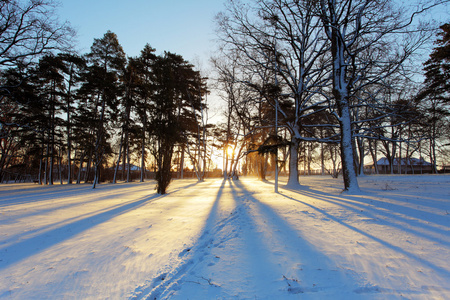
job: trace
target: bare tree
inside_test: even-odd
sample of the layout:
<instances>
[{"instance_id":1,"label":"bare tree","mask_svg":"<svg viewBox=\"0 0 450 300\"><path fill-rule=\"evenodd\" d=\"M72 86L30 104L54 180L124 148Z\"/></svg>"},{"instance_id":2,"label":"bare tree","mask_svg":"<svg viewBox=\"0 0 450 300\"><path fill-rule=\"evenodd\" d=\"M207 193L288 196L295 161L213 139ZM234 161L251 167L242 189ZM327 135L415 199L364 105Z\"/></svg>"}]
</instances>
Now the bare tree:
<instances>
[{"instance_id":1,"label":"bare tree","mask_svg":"<svg viewBox=\"0 0 450 300\"><path fill-rule=\"evenodd\" d=\"M74 34L73 30L69 27L67 23L60 24L58 21L54 12L55 5L53 1L40 0L24 1L9 0L0 2L0 68L14 66L18 64L25 65L33 61L38 56L56 50L64 50L68 49L70 39Z\"/></svg>"},{"instance_id":2,"label":"bare tree","mask_svg":"<svg viewBox=\"0 0 450 300\"><path fill-rule=\"evenodd\" d=\"M20 1L11 0L7 1L0 1L0 70L4 72L8 68L13 68L18 67L25 75L27 66L32 62L36 63L39 57L54 50L60 50L68 48L69 42L74 33L67 23L60 24L56 18L53 10L55 6L52 1L39 0L29 1ZM8 139L11 132L8 127L28 128L27 124L18 123L14 120L8 117L4 117L3 114L13 107L21 107L10 95L11 90L17 88L28 76L23 76L20 81L13 86L0 83L0 104L1 108L0 121L0 136Z\"/></svg>"},{"instance_id":3,"label":"bare tree","mask_svg":"<svg viewBox=\"0 0 450 300\"><path fill-rule=\"evenodd\" d=\"M198 181L200 182L204 181L207 169L208 151L207 147L208 137L208 129L212 126L208 124L208 117L207 96L209 92L206 86L206 77L203 77L197 82L198 86L197 94L193 94L189 90L187 91L188 101L190 107L192 118L191 133L185 132L184 134L186 141L186 143L182 145L182 154L181 161L183 161L184 149L186 150L189 157ZM183 171L183 163L181 163L181 171Z\"/></svg>"},{"instance_id":4,"label":"bare tree","mask_svg":"<svg viewBox=\"0 0 450 300\"><path fill-rule=\"evenodd\" d=\"M333 101L341 131L341 154L344 182L344 190L354 192L359 190L354 163L354 153L352 117L352 102L358 94L368 86L382 82L396 72L400 72L406 61L429 37L429 31L424 28L411 28L415 16L438 4L429 1L425 4L408 8L396 6L394 1L388 0L364 0L350 1L320 0L318 13L322 20L325 33L331 44L332 68L332 84ZM386 51L387 48L396 51ZM367 51L372 52L367 56Z\"/></svg>"},{"instance_id":5,"label":"bare tree","mask_svg":"<svg viewBox=\"0 0 450 300\"><path fill-rule=\"evenodd\" d=\"M218 77L215 79L216 87L219 91L219 95L226 104L226 107L223 112L226 120L215 129L221 143L219 146L223 152L223 175L225 179L233 175L232 167L236 157L231 154L235 153L238 142L243 140L239 138L239 132L245 124L240 121L239 114L243 115L238 110L238 103L246 103L247 105L251 105L246 98L245 95L246 90L244 85L237 78L243 75L237 75L241 70L235 59L228 60L222 57L221 59L216 58L212 58L212 62L215 68Z\"/></svg>"},{"instance_id":6,"label":"bare tree","mask_svg":"<svg viewBox=\"0 0 450 300\"><path fill-rule=\"evenodd\" d=\"M256 0L247 5L236 1L230 1L227 12L218 16L219 32L225 44L224 51L238 51L241 59L240 63L242 68L254 73L252 82L248 82L249 86L255 88L264 96L265 100L280 114L280 125L288 129L291 137L288 185L298 185L298 148L301 141L315 140L302 132L307 130L303 123L312 114L316 113L325 108L326 100L317 96L322 93L328 79L325 65L327 56L325 54L328 45L322 33L320 20L314 12L315 5L313 1L275 0ZM291 105L278 105L281 97L287 98ZM268 85L274 87L267 89Z\"/></svg>"}]
</instances>

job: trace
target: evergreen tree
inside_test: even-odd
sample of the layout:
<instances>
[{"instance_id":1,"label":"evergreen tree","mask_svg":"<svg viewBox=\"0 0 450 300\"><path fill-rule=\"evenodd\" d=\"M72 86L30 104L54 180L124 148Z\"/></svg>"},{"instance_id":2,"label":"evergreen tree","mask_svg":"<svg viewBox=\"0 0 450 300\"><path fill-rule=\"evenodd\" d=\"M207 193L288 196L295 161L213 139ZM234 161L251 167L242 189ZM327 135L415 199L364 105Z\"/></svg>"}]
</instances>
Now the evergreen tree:
<instances>
[{"instance_id":1,"label":"evergreen tree","mask_svg":"<svg viewBox=\"0 0 450 300\"><path fill-rule=\"evenodd\" d=\"M47 161L48 169L46 181L52 186L54 180L53 176L56 157L57 139L60 140L61 134L60 130L62 123L60 116L62 105L62 96L64 88L64 79L62 72L65 66L60 56L48 55L42 58L39 63L39 68L38 72L39 84L41 92L41 97L45 104L48 125L47 130L48 141L47 142Z\"/></svg>"},{"instance_id":2,"label":"evergreen tree","mask_svg":"<svg viewBox=\"0 0 450 300\"><path fill-rule=\"evenodd\" d=\"M443 31L438 34L441 38L436 41L437 46L430 55L430 59L426 61L424 65L425 75L425 87L419 95L419 98L432 97L444 103L448 103L450 100L450 24L447 23L439 27Z\"/></svg>"},{"instance_id":3,"label":"evergreen tree","mask_svg":"<svg viewBox=\"0 0 450 300\"><path fill-rule=\"evenodd\" d=\"M86 65L86 62L84 58L76 54L62 53L58 55L64 64L62 69L65 80L64 89L62 94L66 116L66 124L67 166L67 180L68 184L71 184L73 179L72 176L72 138L73 140L72 131L73 122L72 118L74 114L75 107L74 106L76 100L75 97L75 90L80 83L80 77L81 71L85 69Z\"/></svg>"},{"instance_id":4,"label":"evergreen tree","mask_svg":"<svg viewBox=\"0 0 450 300\"><path fill-rule=\"evenodd\" d=\"M136 111L140 124L141 122L142 127L140 131L141 139L139 143L141 148L140 154L141 164L141 169L140 182L144 181L146 154L146 149L147 137L149 130L149 124L150 100L153 94L152 71L153 65L156 59L155 50L148 43L141 52L141 54L135 61L135 66L137 69L140 78L138 88L138 93L141 100L137 102Z\"/></svg>"},{"instance_id":5,"label":"evergreen tree","mask_svg":"<svg viewBox=\"0 0 450 300\"><path fill-rule=\"evenodd\" d=\"M130 161L132 142L131 144L132 132L136 128L135 123L135 118L132 118L131 113L136 107L138 101L140 81L137 65L137 59L130 58L121 79L124 90L124 94L120 102L120 110L121 112L118 116L121 129L121 137L119 147L119 153L116 165L113 183L116 183L117 174L119 169L120 162L122 162L122 166L121 179L124 180L126 171L126 182L131 181L130 174L131 170L130 169L131 162Z\"/></svg>"},{"instance_id":6,"label":"evergreen tree","mask_svg":"<svg viewBox=\"0 0 450 300\"><path fill-rule=\"evenodd\" d=\"M435 168L436 173L437 154L439 139L445 136L449 132L450 102L450 24L447 23L439 27L442 31L438 34L440 38L436 42L437 46L430 55L430 59L425 62L424 66L425 76L424 87L417 96L417 101L419 101L424 111L425 119L423 123L425 126L429 140L429 153L430 159Z\"/></svg>"},{"instance_id":7,"label":"evergreen tree","mask_svg":"<svg viewBox=\"0 0 450 300\"><path fill-rule=\"evenodd\" d=\"M117 118L118 99L122 92L120 81L120 75L123 73L126 61L125 54L115 34L109 31L100 39L95 39L91 48L91 52L86 55L90 63L85 74L85 83L82 87L81 91L88 101L94 101L94 104L90 112L92 123L95 127L95 135L93 159L94 172L93 189L99 181L100 171L104 157L111 152L111 148L108 142L108 138L111 133L109 126L113 120Z\"/></svg>"},{"instance_id":8,"label":"evergreen tree","mask_svg":"<svg viewBox=\"0 0 450 300\"><path fill-rule=\"evenodd\" d=\"M44 153L40 150L47 132L49 123L47 119L45 108L46 104L44 100L40 95L40 89L37 83L36 69L11 68L1 73L1 83L4 89L1 89L0 132L0 181L4 179L5 170L22 161L26 157L39 162L41 157Z\"/></svg>"},{"instance_id":9,"label":"evergreen tree","mask_svg":"<svg viewBox=\"0 0 450 300\"><path fill-rule=\"evenodd\" d=\"M194 71L192 66L180 56L167 52L162 56L156 58L153 68L153 75L154 91L151 114L152 118L151 124L154 141L152 152L155 158L158 170L156 175L157 183L157 192L164 195L171 179L172 158L176 144L186 142L186 135L193 116L191 108L193 107L195 111L201 110L200 101L202 100L197 97L194 98L190 95L196 95L198 90L200 77L198 72Z\"/></svg>"}]
</instances>

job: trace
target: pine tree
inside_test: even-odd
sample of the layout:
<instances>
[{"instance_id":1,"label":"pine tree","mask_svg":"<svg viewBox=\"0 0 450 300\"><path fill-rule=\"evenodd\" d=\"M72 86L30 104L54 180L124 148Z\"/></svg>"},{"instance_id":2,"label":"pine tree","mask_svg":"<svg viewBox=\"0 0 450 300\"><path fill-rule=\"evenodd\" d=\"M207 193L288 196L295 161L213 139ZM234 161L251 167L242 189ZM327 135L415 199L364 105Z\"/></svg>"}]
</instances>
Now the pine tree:
<instances>
[{"instance_id":1,"label":"pine tree","mask_svg":"<svg viewBox=\"0 0 450 300\"><path fill-rule=\"evenodd\" d=\"M425 76L424 87L417 96L417 100L423 108L425 116L424 124L427 130L430 144L429 145L430 160L435 167L434 171L437 172L436 165L437 160L438 140L448 133L450 112L450 24L447 23L439 27L443 31L438 34L441 38L436 41L437 46L430 55L430 59L427 60L424 65Z\"/></svg>"},{"instance_id":2,"label":"pine tree","mask_svg":"<svg viewBox=\"0 0 450 300\"><path fill-rule=\"evenodd\" d=\"M60 56L48 55L40 59L38 74L40 80L39 84L42 92L40 96L45 101L47 113L48 130L47 135L49 139L47 143L47 161L48 169L46 181L51 185L53 184L54 180L53 176L54 172L54 167L56 162L57 134L60 140L61 135L60 128L61 130L62 120L59 116L61 112L62 104L62 97L64 86L64 79L62 72L65 66Z\"/></svg>"},{"instance_id":3,"label":"pine tree","mask_svg":"<svg viewBox=\"0 0 450 300\"><path fill-rule=\"evenodd\" d=\"M436 41L437 46L430 55L430 59L426 61L424 69L425 71L425 88L419 95L420 98L430 96L438 100L443 103L448 103L450 100L450 24L447 23L439 27L443 31L438 34L441 38Z\"/></svg>"},{"instance_id":4,"label":"pine tree","mask_svg":"<svg viewBox=\"0 0 450 300\"><path fill-rule=\"evenodd\" d=\"M153 68L153 73L154 93L152 100L153 106L151 112L152 119L151 123L152 133L154 140L154 145L152 152L155 158L158 170L156 175L157 183L157 192L164 195L171 180L172 159L175 146L179 143L185 143L187 134L191 120L194 116L191 110L192 106L197 111L201 109L200 102L202 100L197 97L193 98L190 96L198 93L194 90L198 90L200 77L198 72L194 71L192 66L180 56L167 51L163 56L156 58Z\"/></svg>"},{"instance_id":5,"label":"pine tree","mask_svg":"<svg viewBox=\"0 0 450 300\"><path fill-rule=\"evenodd\" d=\"M62 96L64 99L64 107L66 115L66 124L67 166L67 183L71 185L73 180L72 175L73 166L72 165L72 138L73 140L72 131L73 121L72 119L75 109L74 105L75 101L75 92L80 82L80 75L82 70L85 69L86 63L85 59L77 54L63 53L58 55L62 61L64 65L63 69L62 69L65 80L64 89Z\"/></svg>"},{"instance_id":6,"label":"pine tree","mask_svg":"<svg viewBox=\"0 0 450 300\"><path fill-rule=\"evenodd\" d=\"M135 67L137 68L140 79L139 82L138 91L140 99L137 103L136 110L139 120L142 126L140 133L141 137L140 145L141 147L141 169L140 182L144 181L145 168L147 135L149 130L149 122L150 100L153 92L152 73L152 67L156 58L155 51L148 43L141 52L141 54L135 62Z\"/></svg>"},{"instance_id":7,"label":"pine tree","mask_svg":"<svg viewBox=\"0 0 450 300\"><path fill-rule=\"evenodd\" d=\"M107 128L111 121L117 118L118 99L122 91L119 79L124 70L126 59L125 54L115 34L109 31L100 39L95 39L90 51L87 55L90 62L82 91L87 99L94 102L93 110L91 112L92 121L95 126L95 135L93 159L94 163L94 170L93 189L99 181L100 171L104 157L111 152L111 148L108 142L108 137L110 132Z\"/></svg>"}]
</instances>

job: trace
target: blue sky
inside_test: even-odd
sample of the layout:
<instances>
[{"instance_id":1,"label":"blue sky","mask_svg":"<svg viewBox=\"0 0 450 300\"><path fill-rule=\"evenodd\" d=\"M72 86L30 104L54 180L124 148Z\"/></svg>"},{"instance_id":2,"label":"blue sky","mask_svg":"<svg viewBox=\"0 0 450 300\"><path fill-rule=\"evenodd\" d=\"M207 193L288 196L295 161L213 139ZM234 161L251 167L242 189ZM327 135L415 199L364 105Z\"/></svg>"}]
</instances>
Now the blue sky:
<instances>
[{"instance_id":1,"label":"blue sky","mask_svg":"<svg viewBox=\"0 0 450 300\"><path fill-rule=\"evenodd\" d=\"M117 34L119 41L128 56L138 56L143 48L147 43L157 50L157 54L168 51L182 55L185 59L190 61L198 59L206 61L214 49L214 16L223 9L223 0L131 0L127 1L109 0L63 0L58 10L61 21L69 21L78 34L78 46L80 53L88 53L95 37L100 39L109 30Z\"/></svg>"},{"instance_id":2,"label":"blue sky","mask_svg":"<svg viewBox=\"0 0 450 300\"><path fill-rule=\"evenodd\" d=\"M157 54L168 51L182 55L185 59L194 63L198 59L202 62L206 62L215 49L214 16L223 9L225 0L87 0L61 0L61 5L58 10L61 21L68 20L78 33L78 46L80 53L88 53L95 37L100 39L108 29L117 34L120 42L128 56L138 56L147 42L157 50ZM433 10L428 16L437 19L448 19L448 6Z\"/></svg>"}]
</instances>

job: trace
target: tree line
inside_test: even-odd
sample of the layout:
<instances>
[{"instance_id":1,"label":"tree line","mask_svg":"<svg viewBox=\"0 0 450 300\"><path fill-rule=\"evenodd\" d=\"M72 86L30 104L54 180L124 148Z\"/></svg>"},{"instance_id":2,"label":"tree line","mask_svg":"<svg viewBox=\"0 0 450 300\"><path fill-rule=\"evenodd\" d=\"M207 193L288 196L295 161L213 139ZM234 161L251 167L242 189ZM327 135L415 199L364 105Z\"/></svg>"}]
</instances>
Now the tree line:
<instances>
[{"instance_id":1,"label":"tree line","mask_svg":"<svg viewBox=\"0 0 450 300\"><path fill-rule=\"evenodd\" d=\"M224 12L218 14L216 20L220 49L211 60L215 74L213 87L224 100L224 121L214 126L207 121L207 79L180 55L166 52L158 56L148 43L137 57L127 57L115 34L109 31L102 37L95 39L89 53L82 55L71 51L73 31L65 24L58 23L53 14L51 2L38 0L30 2L7 1L1 2L0 47L0 179L13 170L36 175L38 183L53 184L55 174L69 183L91 182L94 188L109 172L112 182L130 179L132 162L139 160L141 182L146 169L152 168L156 174L158 193L164 194L171 179L175 160L183 173L184 158L188 157L198 179L203 181L214 147L223 150L224 176L237 178L238 173L255 174L264 179L268 169L278 172L283 169L289 172L289 185L299 185L299 163L309 170L314 155L319 154L320 165L335 176L342 172L345 190L358 191L357 175L363 174L365 156L371 156L375 166L380 151L386 157L393 171L395 158L427 155L435 167L439 156L446 156L449 137L448 66L449 24L441 25L435 49L424 66L425 82L417 83L417 66L412 63L421 49L436 35L435 26L417 21L417 16L448 1L429 1L405 8L389 0L336 1L332 0L270 0L228 1ZM148 165L151 156L153 166Z\"/></svg>"},{"instance_id":2,"label":"tree line","mask_svg":"<svg viewBox=\"0 0 450 300\"><path fill-rule=\"evenodd\" d=\"M343 173L344 191L358 191L357 175L363 174L365 156L370 155L376 166L378 151L385 155L393 172L395 163L403 157L428 156L436 170L438 151L443 158L448 154L449 127L448 76L448 24L441 26L437 46L425 66L425 83L419 82L417 72L420 68L415 62L424 47L436 34L436 26L430 23L421 22L421 14L449 1L420 1L409 6L388 0L337 1L333 0L266 0L238 1L227 1L226 10L217 16L218 32L221 42L221 52L214 60L223 97L228 104L227 121L223 125L224 130L235 140L234 144L244 145L244 153L259 153L260 175L266 165L288 165L290 185L299 185L299 162L309 163L313 153L320 153L322 164L327 160L332 162L334 175Z\"/></svg>"},{"instance_id":3,"label":"tree line","mask_svg":"<svg viewBox=\"0 0 450 300\"><path fill-rule=\"evenodd\" d=\"M206 106L205 99L207 92L205 81L194 67L180 56L169 52L157 55L151 45L146 45L138 57L127 57L115 34L109 31L101 38L95 39L89 53L82 55L71 52L66 48L56 46L64 42L64 33L70 32L70 28L47 25L49 37L56 32L62 34L44 45L39 53L26 52L30 47L20 44L19 40L32 39L32 34L44 28L29 29L19 18L29 18L29 25L46 20L50 13L48 4L43 1L32 1L23 7L21 2L9 1L1 3L3 16L10 14L2 20L4 27L9 26L8 22L16 22L16 28L5 28L2 33L3 63L0 78L2 88L1 103L1 137L0 178L6 174L7 169L18 169L22 172L36 174L38 183L53 184L56 169L61 173L64 169L65 178L60 174L58 180L65 180L69 183L91 182L94 188L103 178L107 167L114 163L114 183L120 175L130 181L131 156L140 159L141 179L143 182L147 159L151 154L155 165L158 193L164 194L171 179L172 164L175 147L190 149L202 128L201 120ZM7 57L6 49L9 45L17 51L10 51L10 56L15 55L14 59ZM35 13L46 10L48 14L40 16ZM15 29L16 36L7 41L7 35L13 35Z\"/></svg>"}]
</instances>

